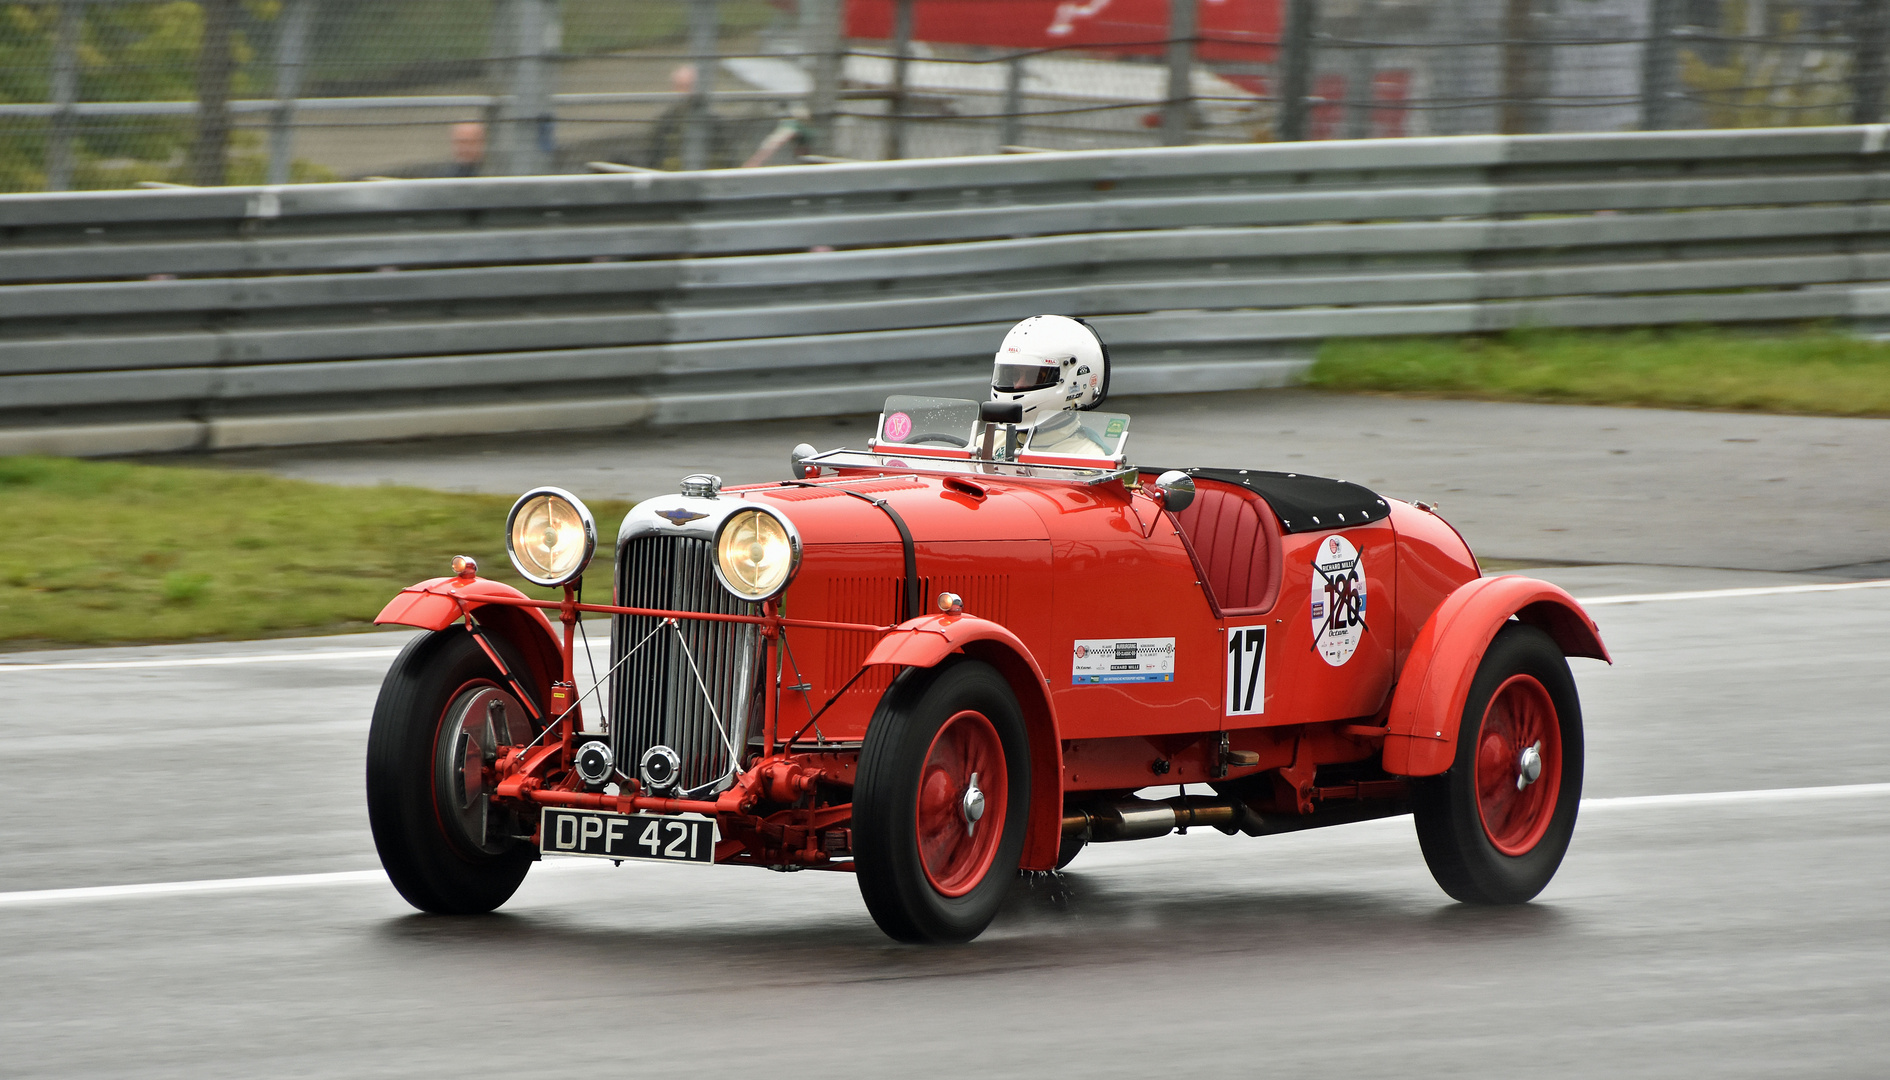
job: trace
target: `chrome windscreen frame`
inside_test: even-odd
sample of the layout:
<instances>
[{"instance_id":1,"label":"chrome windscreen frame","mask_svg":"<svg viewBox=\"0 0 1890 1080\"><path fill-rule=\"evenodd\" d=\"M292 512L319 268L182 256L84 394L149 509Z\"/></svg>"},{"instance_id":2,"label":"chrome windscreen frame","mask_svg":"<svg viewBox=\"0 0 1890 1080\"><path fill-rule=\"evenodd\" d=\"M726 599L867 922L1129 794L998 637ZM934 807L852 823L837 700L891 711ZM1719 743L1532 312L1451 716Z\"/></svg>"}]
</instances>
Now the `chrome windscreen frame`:
<instances>
[{"instance_id":1,"label":"chrome windscreen frame","mask_svg":"<svg viewBox=\"0 0 1890 1080\"><path fill-rule=\"evenodd\" d=\"M1092 486L1119 480L1132 485L1140 472L1139 466L1131 465L1102 467L1035 463L1031 464L976 458L949 457L844 449L835 449L802 459L802 464L835 469L863 469L894 473L934 474L1057 480Z\"/></svg>"}]
</instances>

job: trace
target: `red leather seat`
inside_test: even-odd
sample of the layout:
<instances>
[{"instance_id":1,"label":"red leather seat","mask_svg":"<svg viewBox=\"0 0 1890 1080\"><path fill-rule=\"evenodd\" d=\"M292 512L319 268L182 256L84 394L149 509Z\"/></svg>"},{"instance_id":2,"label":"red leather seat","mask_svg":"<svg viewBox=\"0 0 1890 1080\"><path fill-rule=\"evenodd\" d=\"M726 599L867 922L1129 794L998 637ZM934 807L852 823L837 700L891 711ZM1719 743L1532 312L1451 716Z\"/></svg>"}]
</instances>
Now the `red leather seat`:
<instances>
[{"instance_id":1,"label":"red leather seat","mask_svg":"<svg viewBox=\"0 0 1890 1080\"><path fill-rule=\"evenodd\" d=\"M1271 609L1278 590L1280 527L1276 516L1259 495L1242 487L1198 478L1195 499L1175 517L1194 555L1212 599L1223 614L1255 614Z\"/></svg>"}]
</instances>

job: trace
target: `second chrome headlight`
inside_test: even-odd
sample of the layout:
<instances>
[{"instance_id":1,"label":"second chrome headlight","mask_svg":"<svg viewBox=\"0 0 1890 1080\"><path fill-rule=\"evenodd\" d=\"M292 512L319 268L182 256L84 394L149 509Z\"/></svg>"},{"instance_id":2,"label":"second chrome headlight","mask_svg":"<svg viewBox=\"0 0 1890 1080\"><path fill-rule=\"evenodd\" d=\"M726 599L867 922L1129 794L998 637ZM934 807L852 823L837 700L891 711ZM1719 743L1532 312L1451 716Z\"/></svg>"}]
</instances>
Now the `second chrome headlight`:
<instances>
[{"instance_id":1,"label":"second chrome headlight","mask_svg":"<svg viewBox=\"0 0 1890 1080\"><path fill-rule=\"evenodd\" d=\"M764 510L744 509L733 514L723 523L716 540L717 572L722 584L737 596L750 601L766 600L782 591L791 579L800 559L801 547L798 536L785 521Z\"/></svg>"}]
</instances>

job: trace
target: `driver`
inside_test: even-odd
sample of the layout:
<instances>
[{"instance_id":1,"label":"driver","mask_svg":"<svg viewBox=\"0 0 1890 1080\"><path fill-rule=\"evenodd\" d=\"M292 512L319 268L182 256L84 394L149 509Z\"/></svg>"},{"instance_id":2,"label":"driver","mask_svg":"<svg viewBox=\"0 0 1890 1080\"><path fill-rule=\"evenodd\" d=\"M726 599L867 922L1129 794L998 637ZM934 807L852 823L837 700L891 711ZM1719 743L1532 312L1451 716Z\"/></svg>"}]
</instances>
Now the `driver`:
<instances>
[{"instance_id":1,"label":"driver","mask_svg":"<svg viewBox=\"0 0 1890 1080\"><path fill-rule=\"evenodd\" d=\"M1082 319L1042 314L1020 322L1007 333L995 355L991 400L1022 405L1021 428L1031 431L1030 449L1044 452L1079 455L1109 455L1110 449L1087 433L1071 413L1096 409L1105 400L1109 383L1109 360L1106 346L1092 327Z\"/></svg>"}]
</instances>

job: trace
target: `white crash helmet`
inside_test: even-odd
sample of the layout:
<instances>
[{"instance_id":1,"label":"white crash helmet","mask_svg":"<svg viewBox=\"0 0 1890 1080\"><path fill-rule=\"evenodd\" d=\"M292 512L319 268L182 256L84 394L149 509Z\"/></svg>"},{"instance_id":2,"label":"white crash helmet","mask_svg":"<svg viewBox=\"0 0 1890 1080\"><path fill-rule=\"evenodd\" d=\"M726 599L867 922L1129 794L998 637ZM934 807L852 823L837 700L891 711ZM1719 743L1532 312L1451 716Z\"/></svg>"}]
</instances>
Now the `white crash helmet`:
<instances>
[{"instance_id":1,"label":"white crash helmet","mask_svg":"<svg viewBox=\"0 0 1890 1080\"><path fill-rule=\"evenodd\" d=\"M1109 388L1109 357L1101 338L1085 320L1054 315L1038 315L1016 324L1005 336L995 356L991 400L1022 405L1022 424L1034 425L1053 412L1092 410L1103 403Z\"/></svg>"}]
</instances>

